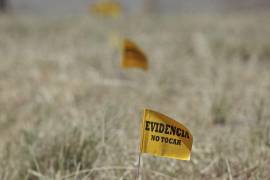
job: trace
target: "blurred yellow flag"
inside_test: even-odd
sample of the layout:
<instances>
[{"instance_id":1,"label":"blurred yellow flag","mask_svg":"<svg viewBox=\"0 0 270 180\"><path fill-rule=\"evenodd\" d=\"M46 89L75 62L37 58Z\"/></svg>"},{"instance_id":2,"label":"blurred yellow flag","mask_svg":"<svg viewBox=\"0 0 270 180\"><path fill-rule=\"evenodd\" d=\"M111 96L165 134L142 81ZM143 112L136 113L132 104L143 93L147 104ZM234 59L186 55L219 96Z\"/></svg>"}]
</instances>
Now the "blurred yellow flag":
<instances>
[{"instance_id":1,"label":"blurred yellow flag","mask_svg":"<svg viewBox=\"0 0 270 180\"><path fill-rule=\"evenodd\" d=\"M90 7L90 10L93 14L102 16L117 17L121 14L122 10L122 5L121 7L120 3L115 2L111 1L105 1L103 2L102 2L95 4Z\"/></svg>"},{"instance_id":2,"label":"blurred yellow flag","mask_svg":"<svg viewBox=\"0 0 270 180\"><path fill-rule=\"evenodd\" d=\"M140 48L133 42L131 40L125 39L124 42L123 48L122 65L123 68L141 68L145 70L149 69L148 68L148 61L146 56Z\"/></svg>"},{"instance_id":3,"label":"blurred yellow flag","mask_svg":"<svg viewBox=\"0 0 270 180\"><path fill-rule=\"evenodd\" d=\"M191 153L193 140L193 137L191 133L185 126L174 120L160 113L147 109L145 109L142 123L141 128L141 144L140 149L141 153L147 153L163 157L172 158L180 160L190 160Z\"/></svg>"}]
</instances>

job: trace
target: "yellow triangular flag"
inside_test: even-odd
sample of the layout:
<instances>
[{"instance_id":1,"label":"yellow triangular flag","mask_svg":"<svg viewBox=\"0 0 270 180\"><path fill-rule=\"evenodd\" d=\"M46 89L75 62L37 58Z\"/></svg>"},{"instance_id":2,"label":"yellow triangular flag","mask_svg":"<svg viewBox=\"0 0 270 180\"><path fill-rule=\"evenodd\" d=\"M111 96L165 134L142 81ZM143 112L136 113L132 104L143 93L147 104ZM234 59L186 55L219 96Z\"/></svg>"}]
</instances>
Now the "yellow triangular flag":
<instances>
[{"instance_id":1,"label":"yellow triangular flag","mask_svg":"<svg viewBox=\"0 0 270 180\"><path fill-rule=\"evenodd\" d=\"M135 43L128 39L125 39L124 42L123 48L122 65L123 68L143 68L141 69L147 70L148 68L148 61L146 56L143 52Z\"/></svg>"},{"instance_id":2,"label":"yellow triangular flag","mask_svg":"<svg viewBox=\"0 0 270 180\"><path fill-rule=\"evenodd\" d=\"M95 15L111 17L117 17L121 14L122 10L122 8L121 4L116 2L110 1L103 1L105 2L100 2L95 4L91 6L90 5L90 9L91 13L95 14Z\"/></svg>"},{"instance_id":3,"label":"yellow triangular flag","mask_svg":"<svg viewBox=\"0 0 270 180\"><path fill-rule=\"evenodd\" d=\"M174 120L160 113L147 109L145 109L141 127L141 144L140 149L141 153L148 153L153 155L181 160L190 160L191 153L193 140L193 137L191 133L185 126Z\"/></svg>"}]
</instances>

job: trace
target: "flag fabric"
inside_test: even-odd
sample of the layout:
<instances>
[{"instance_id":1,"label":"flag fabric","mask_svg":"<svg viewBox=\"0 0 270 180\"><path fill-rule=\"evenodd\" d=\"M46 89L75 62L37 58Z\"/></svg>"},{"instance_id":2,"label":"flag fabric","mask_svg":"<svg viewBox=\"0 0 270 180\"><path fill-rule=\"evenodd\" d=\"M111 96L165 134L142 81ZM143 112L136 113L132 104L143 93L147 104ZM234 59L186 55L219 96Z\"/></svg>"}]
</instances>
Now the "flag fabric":
<instances>
[{"instance_id":1,"label":"flag fabric","mask_svg":"<svg viewBox=\"0 0 270 180\"><path fill-rule=\"evenodd\" d=\"M180 160L190 160L191 153L193 140L193 137L191 133L185 126L178 122L160 113L147 109L145 109L141 127L141 142L140 149L141 153L146 153L162 157L172 158Z\"/></svg>"},{"instance_id":2,"label":"flag fabric","mask_svg":"<svg viewBox=\"0 0 270 180\"><path fill-rule=\"evenodd\" d=\"M110 1L105 1L107 2L102 2L95 4L90 7L90 10L93 14L102 16L113 17L118 17L121 13L122 12L122 8L120 4L121 3L118 3Z\"/></svg>"},{"instance_id":3,"label":"flag fabric","mask_svg":"<svg viewBox=\"0 0 270 180\"><path fill-rule=\"evenodd\" d=\"M124 41L123 48L122 63L122 67L125 68L141 68L145 70L149 69L148 68L148 61L146 56L142 50L132 41L128 39L125 39Z\"/></svg>"}]
</instances>

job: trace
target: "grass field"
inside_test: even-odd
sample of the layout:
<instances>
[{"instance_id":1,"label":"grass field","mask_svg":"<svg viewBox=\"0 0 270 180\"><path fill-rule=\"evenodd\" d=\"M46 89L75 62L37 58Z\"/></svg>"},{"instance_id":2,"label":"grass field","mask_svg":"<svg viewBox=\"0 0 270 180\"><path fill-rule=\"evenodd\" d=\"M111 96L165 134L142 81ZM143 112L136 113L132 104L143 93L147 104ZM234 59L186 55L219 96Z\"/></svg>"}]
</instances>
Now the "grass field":
<instances>
[{"instance_id":1,"label":"grass field","mask_svg":"<svg viewBox=\"0 0 270 180\"><path fill-rule=\"evenodd\" d=\"M132 17L115 21L85 17L54 19L28 17L0 16L0 180L43 180L52 179L59 180L114 179L123 180L135 178L139 144L139 127L143 108L147 107L171 116L186 125L193 133L194 140L191 161L187 162L144 155L142 159L142 180L197 179L240 179L265 180L270 179L270 33L269 14L253 15L237 15L212 17L206 16L154 17L150 18ZM148 53L151 69L147 72L135 69L123 70L119 67L120 51L110 41L112 33L118 33L132 38Z\"/></svg>"}]
</instances>

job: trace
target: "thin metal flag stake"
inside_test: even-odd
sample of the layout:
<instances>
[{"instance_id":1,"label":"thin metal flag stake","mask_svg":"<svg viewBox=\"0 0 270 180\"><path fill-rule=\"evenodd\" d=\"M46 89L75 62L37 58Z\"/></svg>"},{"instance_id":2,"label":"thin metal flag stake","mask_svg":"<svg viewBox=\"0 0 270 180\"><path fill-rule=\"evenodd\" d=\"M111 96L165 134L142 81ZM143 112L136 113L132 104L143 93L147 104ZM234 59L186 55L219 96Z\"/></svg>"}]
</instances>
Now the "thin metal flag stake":
<instances>
[{"instance_id":1,"label":"thin metal flag stake","mask_svg":"<svg viewBox=\"0 0 270 180\"><path fill-rule=\"evenodd\" d=\"M105 144L105 117L103 117L102 120L102 142L104 146Z\"/></svg>"},{"instance_id":2,"label":"thin metal flag stake","mask_svg":"<svg viewBox=\"0 0 270 180\"><path fill-rule=\"evenodd\" d=\"M141 157L141 151L139 154L139 158L138 162L137 171L136 180L139 180L140 178L140 171Z\"/></svg>"},{"instance_id":3,"label":"thin metal flag stake","mask_svg":"<svg viewBox=\"0 0 270 180\"><path fill-rule=\"evenodd\" d=\"M134 180L140 180L140 172L141 160L142 148L142 144L140 145L139 156L137 170L136 179ZM141 133L141 128L140 131ZM141 136L143 135L142 133ZM141 123L143 123L142 121ZM142 125L141 126L142 128Z\"/></svg>"}]
</instances>

